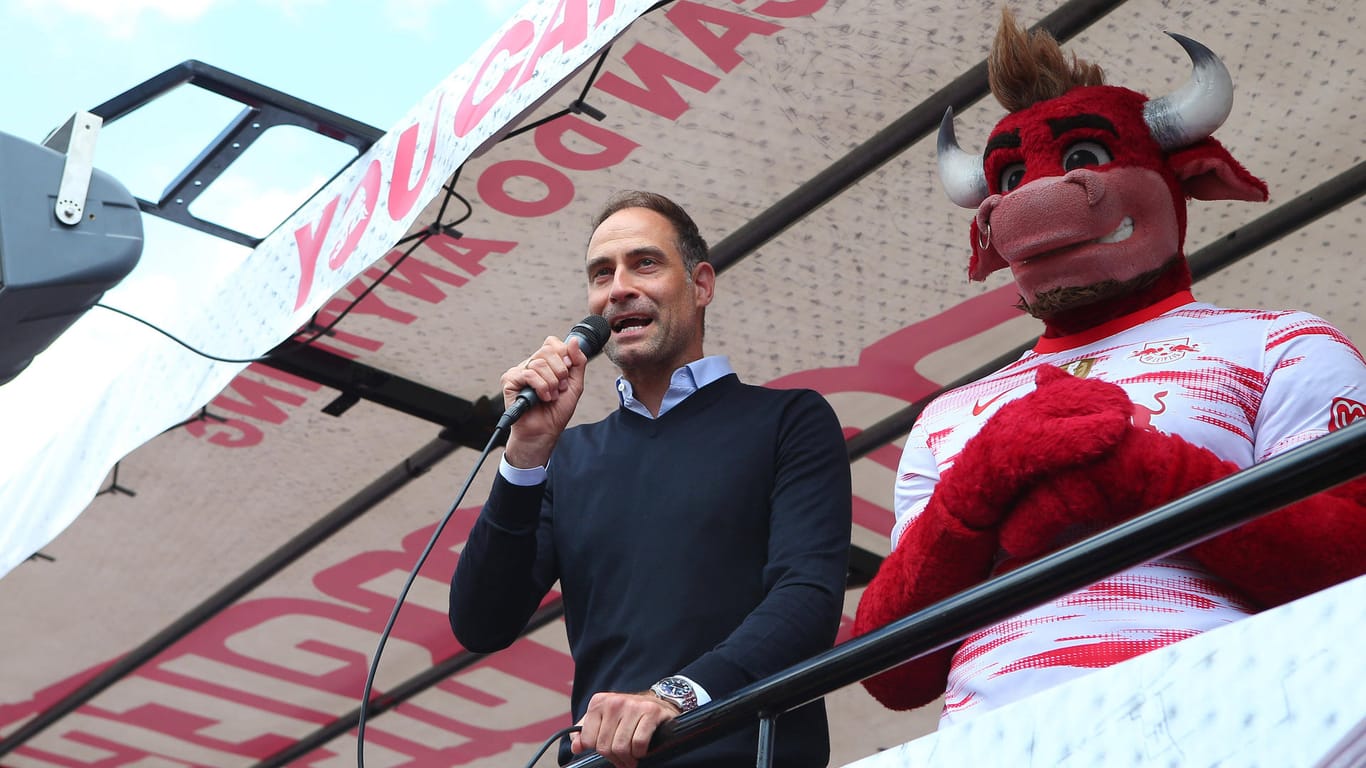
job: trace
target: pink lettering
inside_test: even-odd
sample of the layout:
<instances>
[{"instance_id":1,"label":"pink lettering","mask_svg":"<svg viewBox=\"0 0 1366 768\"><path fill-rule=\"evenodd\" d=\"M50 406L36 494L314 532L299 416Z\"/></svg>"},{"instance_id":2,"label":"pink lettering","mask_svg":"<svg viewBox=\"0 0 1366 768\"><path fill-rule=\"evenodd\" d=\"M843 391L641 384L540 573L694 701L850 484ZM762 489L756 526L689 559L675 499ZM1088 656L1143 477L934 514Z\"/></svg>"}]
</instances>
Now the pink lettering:
<instances>
[{"instance_id":1,"label":"pink lettering","mask_svg":"<svg viewBox=\"0 0 1366 768\"><path fill-rule=\"evenodd\" d=\"M401 324L410 324L416 320L416 315L398 309L384 302L375 290L364 294L369 285L360 279L356 279L346 285L345 290L353 297L364 295L357 303L354 298L349 301L341 299L334 299L325 306L325 311L339 312L354 303L350 313L374 316ZM393 276L392 273L383 284L389 286ZM365 275L369 276L370 270ZM373 279L378 279L377 275Z\"/></svg>"},{"instance_id":2,"label":"pink lettering","mask_svg":"<svg viewBox=\"0 0 1366 768\"><path fill-rule=\"evenodd\" d=\"M377 203L381 181L382 169L380 161L375 158L368 167L361 181L353 191L343 212L340 224L344 237L342 244L329 257L328 264L331 269L336 270L343 266L354 250L368 226Z\"/></svg>"},{"instance_id":3,"label":"pink lettering","mask_svg":"<svg viewBox=\"0 0 1366 768\"><path fill-rule=\"evenodd\" d=\"M304 305L311 289L317 263L325 237L329 229L338 204L341 196L336 196L325 207L315 229L305 225L295 231L296 243L300 260L300 279L295 306L296 310Z\"/></svg>"},{"instance_id":4,"label":"pink lettering","mask_svg":"<svg viewBox=\"0 0 1366 768\"><path fill-rule=\"evenodd\" d=\"M933 393L940 385L916 372L916 363L931 353L957 343L1018 316L1020 312L1012 306L1017 292L1013 285L1007 285L965 301L937 315L899 330L863 349L855 366L811 370L781 377L768 384L780 388L807 387L826 395L852 391L882 394L912 402Z\"/></svg>"},{"instance_id":5,"label":"pink lettering","mask_svg":"<svg viewBox=\"0 0 1366 768\"><path fill-rule=\"evenodd\" d=\"M243 448L253 446L263 442L263 433L259 427L248 422L233 418L228 418L222 421L214 420L192 421L184 426L189 434L202 439L206 437L211 444L231 448Z\"/></svg>"},{"instance_id":6,"label":"pink lettering","mask_svg":"<svg viewBox=\"0 0 1366 768\"><path fill-rule=\"evenodd\" d=\"M519 642L510 647L508 653L498 655L487 660L487 665L551 690L560 691L567 695L572 691L572 658L561 651L537 643Z\"/></svg>"},{"instance_id":7,"label":"pink lettering","mask_svg":"<svg viewBox=\"0 0 1366 768\"><path fill-rule=\"evenodd\" d=\"M539 127L534 132L534 143L545 158L565 168L583 171L600 170L620 163L639 145L612 131L584 120L574 115L565 115ZM570 148L565 140L572 136L576 136L593 143L600 149L593 152L583 152Z\"/></svg>"},{"instance_id":8,"label":"pink lettering","mask_svg":"<svg viewBox=\"0 0 1366 768\"><path fill-rule=\"evenodd\" d=\"M92 666L67 678L37 691L28 701L16 701L12 703L0 704L0 731L9 731L8 726L18 723L49 709L62 699L103 671L111 661Z\"/></svg>"},{"instance_id":9,"label":"pink lettering","mask_svg":"<svg viewBox=\"0 0 1366 768\"><path fill-rule=\"evenodd\" d=\"M312 723L260 710L253 706L208 693L193 691L142 675L135 675L120 683L122 692L120 705L128 708L109 712L110 719L154 733L166 735L183 744L214 749L235 755L267 756L289 746L294 741L285 734L309 732ZM123 705L130 700L137 703ZM186 752L199 752L190 748Z\"/></svg>"},{"instance_id":10,"label":"pink lettering","mask_svg":"<svg viewBox=\"0 0 1366 768\"><path fill-rule=\"evenodd\" d=\"M601 0L597 19L594 26L600 26L615 13L615 5L614 0Z\"/></svg>"},{"instance_id":11,"label":"pink lettering","mask_svg":"<svg viewBox=\"0 0 1366 768\"><path fill-rule=\"evenodd\" d=\"M274 677L282 681L349 698L356 694L356 681L364 679L377 632L381 630L388 613L364 613L314 600L283 598L261 598L235 604L178 644L157 662L162 665L181 655L192 653L244 670ZM395 647L407 645L406 641L394 638ZM417 649L404 648L402 652L412 652Z\"/></svg>"},{"instance_id":12,"label":"pink lettering","mask_svg":"<svg viewBox=\"0 0 1366 768\"><path fill-rule=\"evenodd\" d=\"M670 82L677 82L704 93L708 92L719 82L719 78L642 43L638 43L623 55L622 59L640 81L640 86L610 72L602 74L596 84L596 88L631 104L671 120L677 120L690 106Z\"/></svg>"},{"instance_id":13,"label":"pink lettering","mask_svg":"<svg viewBox=\"0 0 1366 768\"><path fill-rule=\"evenodd\" d=\"M42 750L27 746L21 747L16 753L24 757L23 768L102 768L106 766L127 766L163 758L144 749L121 743L129 737L125 733L122 740L116 741L108 731L118 731L119 727L102 718L94 718L78 710L63 720L61 729L50 737L54 743L45 742ZM78 755L91 757L90 761L65 754L66 750L73 750Z\"/></svg>"},{"instance_id":14,"label":"pink lettering","mask_svg":"<svg viewBox=\"0 0 1366 768\"><path fill-rule=\"evenodd\" d=\"M438 281L457 288L468 283L468 278L456 273L428 263L411 255L396 265L383 284L386 288L390 288L428 303L437 303L445 299L447 294L432 281ZM392 264L402 257L401 252L391 251L384 259ZM378 279L381 272L378 268L371 268L364 273L372 280Z\"/></svg>"},{"instance_id":15,"label":"pink lettering","mask_svg":"<svg viewBox=\"0 0 1366 768\"><path fill-rule=\"evenodd\" d=\"M857 525L867 529L881 534L885 537L890 536L894 521L894 516L887 507L868 500L855 493L852 497L853 522Z\"/></svg>"},{"instance_id":16,"label":"pink lettering","mask_svg":"<svg viewBox=\"0 0 1366 768\"><path fill-rule=\"evenodd\" d=\"M324 337L330 341L347 344L364 350L375 351L383 347L383 342L336 328L332 328ZM305 331L295 338L299 341L308 341L308 346L323 350L350 359L357 357L356 353L336 348L319 339L315 339L316 331ZM334 300L320 310L317 318L321 327L326 327L336 320L337 314L328 315L328 310L337 310L337 304Z\"/></svg>"},{"instance_id":17,"label":"pink lettering","mask_svg":"<svg viewBox=\"0 0 1366 768\"><path fill-rule=\"evenodd\" d=\"M412 174L420 125L415 124L404 131L399 137L395 151L394 166L389 189L387 209L390 218L395 221L400 220L410 212L415 204L431 170L438 137L437 129L440 123L441 100L438 100L433 117L432 131L428 139L427 151L422 168L416 181L410 186L409 182Z\"/></svg>"},{"instance_id":18,"label":"pink lettering","mask_svg":"<svg viewBox=\"0 0 1366 768\"><path fill-rule=\"evenodd\" d=\"M779 25L753 18L722 8L704 5L690 0L677 0L666 13L666 17L701 51L723 71L729 72L743 62L743 58L735 49L751 34L771 35L783 29ZM712 32L711 26L724 27L726 32L719 36Z\"/></svg>"},{"instance_id":19,"label":"pink lettering","mask_svg":"<svg viewBox=\"0 0 1366 768\"><path fill-rule=\"evenodd\" d=\"M234 399L226 393L220 395L212 401L212 405L251 418L273 424L284 423L288 414L275 403L279 401L294 406L302 405L306 401L305 397L271 385L239 375L229 386L229 390L243 396L243 400Z\"/></svg>"},{"instance_id":20,"label":"pink lettering","mask_svg":"<svg viewBox=\"0 0 1366 768\"><path fill-rule=\"evenodd\" d=\"M517 243L509 241L487 240L467 237L456 239L443 234L428 238L425 243L431 250L451 264L462 269L473 276L482 273L485 268L479 263L487 256L494 253L505 253L516 247Z\"/></svg>"},{"instance_id":21,"label":"pink lettering","mask_svg":"<svg viewBox=\"0 0 1366 768\"><path fill-rule=\"evenodd\" d=\"M360 356L356 352L338 347L335 347L321 340L313 340L308 343L309 346L319 350L327 352L349 360L353 360ZM349 334L335 330L330 333L344 343L352 343L353 337ZM364 349L366 345L357 345ZM369 341L362 338L361 341ZM312 335L306 338L312 338ZM296 339L301 341L304 339Z\"/></svg>"},{"instance_id":22,"label":"pink lettering","mask_svg":"<svg viewBox=\"0 0 1366 768\"><path fill-rule=\"evenodd\" d=\"M535 37L535 25L528 20L522 19L508 29L490 52L488 58L484 61L456 110L454 121L454 132L457 137L467 136L477 125L502 96L507 93L516 74L516 64L509 63L499 81L476 103L476 92L483 84L493 62L504 52L510 57L525 50Z\"/></svg>"},{"instance_id":23,"label":"pink lettering","mask_svg":"<svg viewBox=\"0 0 1366 768\"><path fill-rule=\"evenodd\" d=\"M521 77L515 87L520 87L529 81L534 74L540 60L545 54L558 46L566 53L584 42L587 36L587 10L585 0L560 0L559 5L551 16L551 20L561 20L557 25L553 22L543 33L532 54L523 68Z\"/></svg>"},{"instance_id":24,"label":"pink lettering","mask_svg":"<svg viewBox=\"0 0 1366 768\"><path fill-rule=\"evenodd\" d=\"M794 18L813 14L825 6L828 0L770 0L756 8L754 12L777 18Z\"/></svg>"},{"instance_id":25,"label":"pink lettering","mask_svg":"<svg viewBox=\"0 0 1366 768\"><path fill-rule=\"evenodd\" d=\"M478 193L485 203L497 210L508 215L526 218L549 215L559 211L572 202L574 195L573 183L564 173L550 166L532 160L505 160L490 166L481 174L477 184ZM506 183L515 178L528 178L539 182L546 190L539 200L521 200L514 197L506 190Z\"/></svg>"}]
</instances>

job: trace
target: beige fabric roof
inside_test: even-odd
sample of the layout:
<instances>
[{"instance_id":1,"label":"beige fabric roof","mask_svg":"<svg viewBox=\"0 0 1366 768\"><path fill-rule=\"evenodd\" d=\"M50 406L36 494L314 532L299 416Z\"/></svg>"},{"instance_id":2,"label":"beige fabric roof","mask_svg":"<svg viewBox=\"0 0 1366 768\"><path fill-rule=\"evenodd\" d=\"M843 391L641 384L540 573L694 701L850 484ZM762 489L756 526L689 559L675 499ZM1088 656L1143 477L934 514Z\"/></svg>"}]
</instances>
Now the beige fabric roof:
<instances>
[{"instance_id":1,"label":"beige fabric roof","mask_svg":"<svg viewBox=\"0 0 1366 768\"><path fill-rule=\"evenodd\" d=\"M549 333L561 333L586 312L579 265L592 212L614 189L659 189L685 204L713 243L721 240L983 59L997 21L996 2L682 0L642 18L617 41L586 101L607 114L601 123L573 116L585 135L554 135L564 124L511 138L466 164L454 186L474 208L458 242L430 241L347 320L327 345L365 363L472 401L495 393L499 374ZM103 494L45 553L0 580L0 736L7 736L102 667L152 637L436 437L438 426L365 401L335 418L319 411L338 394L257 365L209 406L230 421L164 434L125 458L117 481L137 495ZM724 272L708 318L707 351L728 355L745 380L821 389L850 430L862 429L1037 334L1036 322L1018 316L1002 274L983 286L965 280L969 213L949 203L937 184L931 135ZM251 766L357 706L366 666L404 577L475 461L475 451L459 449L143 667L6 757L0 765ZM1185 81L1189 65L1164 29L1199 39L1223 57L1238 87L1232 117L1215 136L1271 189L1271 204L1194 203L1186 247L1191 253L1361 163L1365 56L1355 4L1327 2L1252 5L1234 0L1129 0L1104 15L1067 47L1105 66L1110 82L1157 95ZM373 720L367 733L367 765L509 765L523 763L543 738L566 724L570 670L562 629L555 623ZM1366 205L1357 199L1196 286L1197 297L1228 306L1295 307L1321 314L1358 341L1366 338L1360 251ZM376 690L392 687L458 651L444 618L447 578L494 469L485 467L413 589L382 659ZM936 713L886 713L856 687L831 697L837 765L932 729ZM895 445L854 463L857 546L886 553ZM629 65L652 50L677 58L678 101L631 104ZM596 419L614 406L611 366L595 361L578 419ZM690 17L749 22L743 42L701 50ZM1002 110L986 99L958 116L963 146L978 149ZM347 734L296 765L342 766L354 761L354 736ZM542 105L531 120L575 99L589 74L585 69ZM1012 6L1028 24L1054 10L1054 2L1020 2ZM414 276L418 263L431 267L426 285ZM269 386L271 403L246 401ZM431 223L437 199L412 231Z\"/></svg>"}]
</instances>

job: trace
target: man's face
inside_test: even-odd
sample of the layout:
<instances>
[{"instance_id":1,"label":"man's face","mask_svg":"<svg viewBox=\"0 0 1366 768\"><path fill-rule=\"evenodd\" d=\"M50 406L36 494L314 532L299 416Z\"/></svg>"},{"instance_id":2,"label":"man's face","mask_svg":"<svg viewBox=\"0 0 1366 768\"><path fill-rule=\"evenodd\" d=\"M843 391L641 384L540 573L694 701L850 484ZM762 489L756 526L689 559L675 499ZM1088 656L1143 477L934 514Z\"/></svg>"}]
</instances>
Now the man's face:
<instances>
[{"instance_id":1,"label":"man's face","mask_svg":"<svg viewBox=\"0 0 1366 768\"><path fill-rule=\"evenodd\" d=\"M589 310L606 318L613 331L605 353L625 373L654 369L667 373L702 356L703 309L711 300L715 273L709 264L699 264L690 274L677 247L676 233L668 219L648 209L628 208L611 215L596 229L590 241L586 261Z\"/></svg>"}]
</instances>

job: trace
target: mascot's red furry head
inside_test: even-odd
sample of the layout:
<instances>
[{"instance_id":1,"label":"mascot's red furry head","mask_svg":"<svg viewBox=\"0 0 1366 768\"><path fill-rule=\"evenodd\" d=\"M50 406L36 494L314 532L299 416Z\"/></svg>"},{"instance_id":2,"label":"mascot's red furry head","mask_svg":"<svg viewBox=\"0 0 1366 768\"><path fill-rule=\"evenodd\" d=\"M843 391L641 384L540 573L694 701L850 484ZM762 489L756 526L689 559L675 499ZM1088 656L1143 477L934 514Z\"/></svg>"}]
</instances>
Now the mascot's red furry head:
<instances>
[{"instance_id":1,"label":"mascot's red furry head","mask_svg":"<svg viewBox=\"0 0 1366 768\"><path fill-rule=\"evenodd\" d=\"M1194 63L1191 80L1172 94L1154 100L1128 89L1105 85L1101 68L1072 57L1070 62L1048 33L1027 33L1005 12L988 62L991 91L1010 113L995 126L981 156L972 156L957 145L951 109L943 118L938 143L940 176L951 201L978 210L971 227L970 279L982 280L997 270L1009 267L1021 292L1022 308L1045 321L1048 336L1076 333L1190 287L1191 277L1182 252L1186 225L1186 197L1262 201L1267 198L1266 184L1251 175L1211 136L1231 111L1233 87L1227 68L1212 52L1195 41L1173 34Z\"/></svg>"}]
</instances>

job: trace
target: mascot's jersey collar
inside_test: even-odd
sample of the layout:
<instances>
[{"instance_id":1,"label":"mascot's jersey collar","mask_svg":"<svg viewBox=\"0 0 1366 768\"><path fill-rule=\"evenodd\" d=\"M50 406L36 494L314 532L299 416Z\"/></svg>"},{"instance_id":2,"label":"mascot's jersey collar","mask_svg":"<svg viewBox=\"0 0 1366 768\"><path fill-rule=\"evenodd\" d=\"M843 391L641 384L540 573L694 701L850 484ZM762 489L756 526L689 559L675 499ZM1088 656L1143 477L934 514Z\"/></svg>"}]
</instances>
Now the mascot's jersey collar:
<instances>
[{"instance_id":1,"label":"mascot's jersey collar","mask_svg":"<svg viewBox=\"0 0 1366 768\"><path fill-rule=\"evenodd\" d=\"M1085 345L1128 329L1159 316L1173 309L1196 301L1189 289L1176 293L1136 312L1113 319L1097 326L1075 334L1049 338L1040 338L1034 347L1036 353L1044 354L1058 352Z\"/></svg>"}]
</instances>

